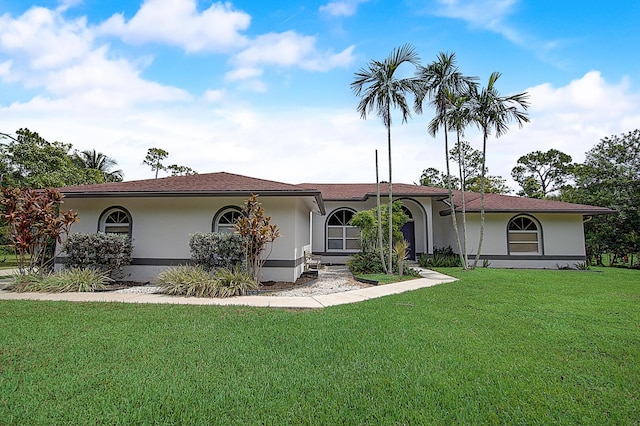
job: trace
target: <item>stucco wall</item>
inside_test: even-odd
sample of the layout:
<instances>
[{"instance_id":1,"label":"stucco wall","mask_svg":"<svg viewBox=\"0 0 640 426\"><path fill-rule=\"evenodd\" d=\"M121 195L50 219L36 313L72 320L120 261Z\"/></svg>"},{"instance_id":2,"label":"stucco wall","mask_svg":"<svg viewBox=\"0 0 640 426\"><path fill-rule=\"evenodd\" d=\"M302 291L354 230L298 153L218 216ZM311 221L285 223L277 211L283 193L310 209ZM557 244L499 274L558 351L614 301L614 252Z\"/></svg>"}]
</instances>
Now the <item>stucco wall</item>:
<instances>
[{"instance_id":1,"label":"stucco wall","mask_svg":"<svg viewBox=\"0 0 640 426\"><path fill-rule=\"evenodd\" d=\"M439 249L449 247L453 247L457 252L457 244L453 230L452 220L451 215L441 216L440 211L448 210L448 206L444 203L440 201L433 201L433 245L431 248L435 247ZM461 221L458 217L460 223L461 225Z\"/></svg>"},{"instance_id":2,"label":"stucco wall","mask_svg":"<svg viewBox=\"0 0 640 426\"><path fill-rule=\"evenodd\" d=\"M98 221L102 212L111 207L118 206L127 209L132 217L133 259L141 266L130 266L131 279L143 281L152 281L158 273L167 265L186 262L190 257L188 242L191 234L198 232L211 232L214 215L221 209L230 206L242 207L245 198L235 197L161 197L156 198L102 198L92 199L70 198L65 199L64 208L79 211L80 221L72 226L71 233L93 233L98 231ZM267 215L271 216L271 223L276 224L281 232L281 237L276 240L263 270L261 280L266 281L274 280L295 281L301 272L304 246L309 246L309 228L308 209L303 201L295 197L261 197L260 200Z\"/></svg>"},{"instance_id":3,"label":"stucco wall","mask_svg":"<svg viewBox=\"0 0 640 426\"><path fill-rule=\"evenodd\" d=\"M529 214L541 225L542 249L543 253L538 255L532 254L513 254L508 252L507 233L508 222L518 214L511 213L488 213L485 218L485 231L481 255L481 259L487 259L492 267L537 268L554 268L567 265L572 266L585 260L585 247L582 214L557 214L543 213ZM467 214L467 227L468 253L473 256L477 251L480 226L480 215L477 213ZM458 222L462 221L460 215L458 215Z\"/></svg>"}]
</instances>

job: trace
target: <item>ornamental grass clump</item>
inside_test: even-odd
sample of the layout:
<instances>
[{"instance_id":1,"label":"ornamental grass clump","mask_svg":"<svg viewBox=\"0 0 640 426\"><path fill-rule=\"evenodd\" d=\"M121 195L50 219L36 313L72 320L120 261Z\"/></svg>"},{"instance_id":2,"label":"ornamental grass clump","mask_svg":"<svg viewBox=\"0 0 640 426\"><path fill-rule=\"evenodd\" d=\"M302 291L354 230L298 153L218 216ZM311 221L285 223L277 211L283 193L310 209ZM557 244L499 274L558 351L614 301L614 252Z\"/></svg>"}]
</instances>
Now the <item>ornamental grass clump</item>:
<instances>
[{"instance_id":1,"label":"ornamental grass clump","mask_svg":"<svg viewBox=\"0 0 640 426\"><path fill-rule=\"evenodd\" d=\"M26 274L17 274L13 276L13 281L8 287L9 290L19 292L47 292L51 293L72 292L92 292L98 290L104 289L112 280L99 270L88 268L83 269L79 268L70 268L48 274L40 274L36 273Z\"/></svg>"},{"instance_id":2,"label":"ornamental grass clump","mask_svg":"<svg viewBox=\"0 0 640 426\"><path fill-rule=\"evenodd\" d=\"M208 271L199 265L180 265L180 266L169 268L160 273L156 281L160 287L162 293L170 295L178 295L192 297L216 297L218 292L214 274Z\"/></svg>"},{"instance_id":3,"label":"ornamental grass clump","mask_svg":"<svg viewBox=\"0 0 640 426\"><path fill-rule=\"evenodd\" d=\"M177 295L191 297L229 297L245 295L250 291L258 289L259 284L253 280L250 274L238 266L231 269L223 268L213 272L208 271L200 265L183 265L167 269L159 274L157 281L162 293L170 295Z\"/></svg>"},{"instance_id":4,"label":"ornamental grass clump","mask_svg":"<svg viewBox=\"0 0 640 426\"><path fill-rule=\"evenodd\" d=\"M236 266L232 269L228 269L224 268L217 271L215 275L216 284L218 289L218 297L229 297L246 295L250 291L259 289L259 283L256 282L249 273Z\"/></svg>"}]
</instances>

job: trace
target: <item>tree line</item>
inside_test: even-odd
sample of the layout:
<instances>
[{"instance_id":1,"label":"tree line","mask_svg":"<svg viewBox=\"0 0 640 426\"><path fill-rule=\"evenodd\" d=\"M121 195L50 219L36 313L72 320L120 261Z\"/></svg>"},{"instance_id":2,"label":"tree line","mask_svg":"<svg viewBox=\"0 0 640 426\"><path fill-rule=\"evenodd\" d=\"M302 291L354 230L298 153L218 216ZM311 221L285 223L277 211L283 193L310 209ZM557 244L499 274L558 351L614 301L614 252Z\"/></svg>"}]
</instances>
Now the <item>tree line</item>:
<instances>
[{"instance_id":1,"label":"tree line","mask_svg":"<svg viewBox=\"0 0 640 426\"><path fill-rule=\"evenodd\" d=\"M640 133L637 129L629 132L602 138L594 147L587 152L583 163L574 163L570 155L555 149L544 151L534 151L520 157L510 174L520 187L516 194L524 197L555 200L610 208L616 213L589 218L585 225L586 248L591 264L602 264L605 257L609 264L625 264L631 267L638 264L637 256L640 250ZM435 168L425 169L420 178L421 185L445 188L448 179L464 191L477 191L480 174L480 152L472 148L464 141L448 152L450 160L459 164L462 170L461 177L449 176ZM491 192L507 194L513 191L504 184L505 180L498 176L487 176L486 188ZM465 153L461 158L459 149Z\"/></svg>"},{"instance_id":2,"label":"tree line","mask_svg":"<svg viewBox=\"0 0 640 426\"><path fill-rule=\"evenodd\" d=\"M115 159L94 149L88 150L75 150L72 144L55 141L49 142L37 133L26 128L20 128L14 134L0 133L0 183L0 187L15 187L36 189L61 187L73 185L92 184L123 181L124 175L123 171L117 168L118 163ZM142 163L148 165L158 178L158 171L166 171L173 176L195 174L195 170L188 167L175 164L166 166L162 163L170 154L161 148L149 148L146 156Z\"/></svg>"}]
</instances>

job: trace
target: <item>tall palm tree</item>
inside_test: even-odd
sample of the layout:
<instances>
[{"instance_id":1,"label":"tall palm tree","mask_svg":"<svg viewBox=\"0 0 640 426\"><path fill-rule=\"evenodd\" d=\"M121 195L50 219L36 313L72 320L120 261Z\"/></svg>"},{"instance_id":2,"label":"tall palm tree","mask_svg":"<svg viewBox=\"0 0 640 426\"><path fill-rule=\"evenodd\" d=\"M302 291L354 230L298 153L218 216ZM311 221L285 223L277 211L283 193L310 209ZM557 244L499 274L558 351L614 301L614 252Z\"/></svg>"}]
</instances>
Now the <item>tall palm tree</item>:
<instances>
[{"instance_id":1,"label":"tall palm tree","mask_svg":"<svg viewBox=\"0 0 640 426\"><path fill-rule=\"evenodd\" d=\"M463 223L462 230L462 252L464 253L462 261L463 265L463 269L468 269L467 236L466 205L465 193L466 189L466 150L462 147L467 144L461 140L465 129L471 122L472 118L471 111L471 91L468 94L459 96L451 101L453 108L450 115L450 119L451 128L456 131L456 144L453 150L450 151L450 155L455 157L458 164L460 183L460 196L461 214Z\"/></svg>"},{"instance_id":2,"label":"tall palm tree","mask_svg":"<svg viewBox=\"0 0 640 426\"><path fill-rule=\"evenodd\" d=\"M529 95L525 92L509 96L501 96L496 87L496 83L502 74L498 72L493 72L490 76L486 87L483 87L481 91L475 93L473 97L473 120L483 134L482 162L481 175L481 201L480 234L478 246L473 265L474 269L478 264L481 252L484 234L485 210L485 184L486 162L486 142L491 133L495 132L496 138L501 137L509 130L508 123L514 119L521 128L524 123L530 121L526 112L529 106L528 99Z\"/></svg>"},{"instance_id":3,"label":"tall palm tree","mask_svg":"<svg viewBox=\"0 0 640 426\"><path fill-rule=\"evenodd\" d=\"M444 144L446 164L446 183L452 220L458 251L463 268L467 268L459 233L454 203L450 169L448 133L450 129L452 120L451 113L456 103L458 98L469 92L474 85L476 78L464 76L459 70L456 64L455 53L446 53L440 52L435 61L425 67L419 67L418 76L421 82L422 90L416 100L415 108L417 112L422 112L422 104L427 96L430 100L430 104L435 108L435 117L430 121L428 129L430 134L434 137L441 128L444 133Z\"/></svg>"},{"instance_id":4,"label":"tall palm tree","mask_svg":"<svg viewBox=\"0 0 640 426\"><path fill-rule=\"evenodd\" d=\"M366 119L368 114L375 109L387 130L389 174L388 220L389 232L388 274L393 274L392 254L393 250L392 205L393 200L392 173L391 126L392 123L391 107L399 108L404 124L412 114L406 100L406 95L410 93L417 94L419 89L415 77L401 78L396 75L400 66L406 63L418 66L420 58L412 45L406 44L394 49L384 61L372 60L366 68L361 68L355 75L355 80L350 84L355 95L361 98L357 108L362 119Z\"/></svg>"},{"instance_id":5,"label":"tall palm tree","mask_svg":"<svg viewBox=\"0 0 640 426\"><path fill-rule=\"evenodd\" d=\"M82 168L97 170L102 174L103 178L106 182L113 182L122 181L123 177L123 173L122 170L112 170L113 167L117 166L117 161L110 157L93 149L93 150L76 151L73 156L73 160L76 164L78 166Z\"/></svg>"}]
</instances>

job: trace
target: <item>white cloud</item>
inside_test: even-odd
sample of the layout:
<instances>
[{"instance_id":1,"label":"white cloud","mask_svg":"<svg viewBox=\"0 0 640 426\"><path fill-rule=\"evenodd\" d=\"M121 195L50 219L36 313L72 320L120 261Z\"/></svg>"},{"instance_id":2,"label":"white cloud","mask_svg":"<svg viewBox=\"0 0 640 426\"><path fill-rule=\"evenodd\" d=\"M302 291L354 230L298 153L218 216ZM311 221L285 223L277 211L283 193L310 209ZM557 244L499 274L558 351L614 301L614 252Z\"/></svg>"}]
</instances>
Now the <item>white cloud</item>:
<instances>
[{"instance_id":1,"label":"white cloud","mask_svg":"<svg viewBox=\"0 0 640 426\"><path fill-rule=\"evenodd\" d=\"M208 9L201 11L197 11L197 2L193 0L146 0L134 17L127 22L121 14L115 14L100 26L100 33L104 35L115 35L132 44L142 44L152 42L164 43L181 47L188 52L226 52L246 45L247 41L245 36L240 33L249 27L251 18L248 14L233 9L231 3L212 3Z\"/></svg>"},{"instance_id":2,"label":"white cloud","mask_svg":"<svg viewBox=\"0 0 640 426\"><path fill-rule=\"evenodd\" d=\"M562 65L562 59L553 56L553 52L564 43L557 40L543 40L533 35L525 33L509 24L508 19L516 8L520 0L436 0L437 5L434 10L428 10L431 14L464 21L468 23L471 27L490 31L500 35L506 39L522 48L532 51L543 60L551 62L558 66Z\"/></svg>"},{"instance_id":3,"label":"white cloud","mask_svg":"<svg viewBox=\"0 0 640 426\"><path fill-rule=\"evenodd\" d=\"M214 90L210 89L205 91L204 96L204 100L207 102L218 102L224 99L225 95L226 95L224 90Z\"/></svg>"},{"instance_id":4,"label":"white cloud","mask_svg":"<svg viewBox=\"0 0 640 426\"><path fill-rule=\"evenodd\" d=\"M288 31L283 33L270 33L259 36L253 41L250 46L235 56L232 61L240 68L255 68L260 65L275 65L285 67L298 67L312 71L326 71L336 67L347 66L353 62L353 45L337 54L330 52L321 52L316 48L317 37L301 35L293 31Z\"/></svg>"},{"instance_id":5,"label":"white cloud","mask_svg":"<svg viewBox=\"0 0 640 426\"><path fill-rule=\"evenodd\" d=\"M486 28L496 28L502 24L504 20L512 11L514 6L519 0L436 0L440 6L435 10L434 14L441 16L463 20L477 27Z\"/></svg>"},{"instance_id":6,"label":"white cloud","mask_svg":"<svg viewBox=\"0 0 640 426\"><path fill-rule=\"evenodd\" d=\"M353 16L357 11L357 9L360 4L366 3L370 0L341 0L337 1L334 1L320 7L319 10L322 12L332 16Z\"/></svg>"},{"instance_id":7,"label":"white cloud","mask_svg":"<svg viewBox=\"0 0 640 426\"><path fill-rule=\"evenodd\" d=\"M21 16L14 18L7 14L0 17L0 52L12 58L0 64L0 77L5 81L22 83L26 88L37 89L44 88L52 98L42 94L37 100L37 104L60 101L73 103L78 108L119 108L136 103L185 101L190 96L183 90L149 81L141 77L141 70L152 62L150 58L142 58L135 63L122 58L113 57L107 45L96 46L93 30L87 26L86 17L68 21L62 14L65 8L54 10L35 7L28 10Z\"/></svg>"},{"instance_id":8,"label":"white cloud","mask_svg":"<svg viewBox=\"0 0 640 426\"><path fill-rule=\"evenodd\" d=\"M226 171L287 182L371 182L375 180L374 149L379 151L380 175L384 180L389 175L386 166L386 131L377 116L362 121L354 110L337 108L259 109L245 105L225 95L224 102L208 103L201 99L179 104L151 104L112 110L107 114L96 114L94 110L78 108L72 100L33 99L28 103L10 105L0 111L0 129L15 129L26 126L41 132L44 138L72 143L76 149L97 149L118 160L127 180L152 178L151 171L140 165L148 147L154 146L169 150L171 163L183 164L201 172ZM583 161L585 153L603 137L640 128L640 93L629 92L627 81L609 83L596 71L560 87L543 84L527 89L531 96L531 123L521 130L515 124L503 138L490 138L488 145L488 164L490 172L508 178L519 157L533 151L555 148L572 155L575 161ZM393 125L394 182L417 182L423 169L433 166L443 171L444 163L442 136L433 139L424 129L429 116L416 116L409 123ZM470 128L467 138L474 147L481 148L481 136ZM220 93L212 91L211 96L216 100Z\"/></svg>"},{"instance_id":9,"label":"white cloud","mask_svg":"<svg viewBox=\"0 0 640 426\"><path fill-rule=\"evenodd\" d=\"M74 20L65 20L59 12L39 7L33 7L17 19L13 19L10 15L6 14L0 17L0 52L10 54L16 61L21 60L26 62L25 66L33 70L43 70L61 67L82 57L90 51L93 41L93 35L87 27L85 17Z\"/></svg>"},{"instance_id":10,"label":"white cloud","mask_svg":"<svg viewBox=\"0 0 640 426\"><path fill-rule=\"evenodd\" d=\"M0 77L6 77L10 74L13 61L12 60L8 60L1 63L0 64Z\"/></svg>"},{"instance_id":11,"label":"white cloud","mask_svg":"<svg viewBox=\"0 0 640 426\"><path fill-rule=\"evenodd\" d=\"M225 81L233 81L251 79L259 77L263 74L263 70L258 68L252 67L243 67L235 69L229 72L225 75Z\"/></svg>"},{"instance_id":12,"label":"white cloud","mask_svg":"<svg viewBox=\"0 0 640 426\"><path fill-rule=\"evenodd\" d=\"M47 90L55 95L71 97L75 99L82 100L91 105L110 108L123 106L136 103L186 101L190 99L190 95L182 90L142 79L139 75L140 71L136 69L127 61L123 59L110 60L106 58L107 48L103 47L92 52L81 62L76 65L48 74L46 81Z\"/></svg>"}]
</instances>

